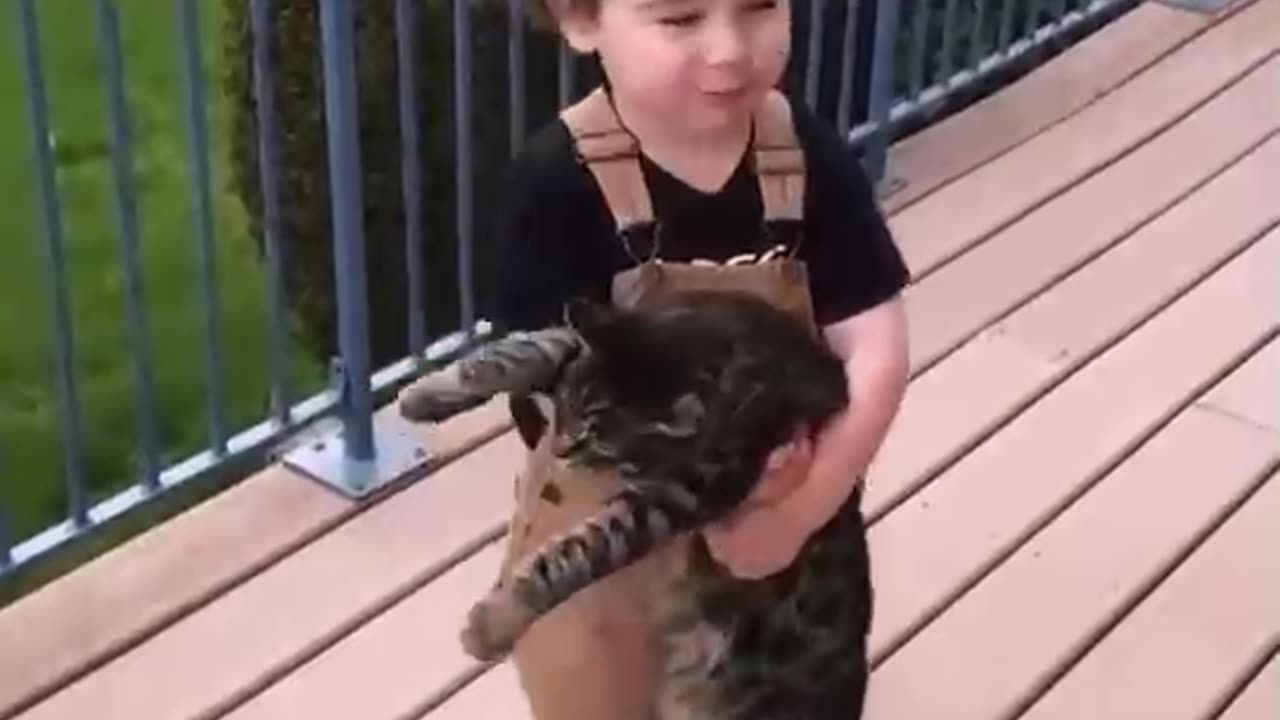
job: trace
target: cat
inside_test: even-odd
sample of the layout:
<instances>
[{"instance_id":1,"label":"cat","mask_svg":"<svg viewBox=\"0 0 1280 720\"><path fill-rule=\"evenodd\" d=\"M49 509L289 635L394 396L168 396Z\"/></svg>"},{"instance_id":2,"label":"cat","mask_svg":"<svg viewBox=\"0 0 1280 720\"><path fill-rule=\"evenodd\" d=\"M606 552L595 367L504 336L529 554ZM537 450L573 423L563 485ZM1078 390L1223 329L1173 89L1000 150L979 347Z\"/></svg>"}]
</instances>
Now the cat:
<instances>
[{"instance_id":1,"label":"cat","mask_svg":"<svg viewBox=\"0 0 1280 720\"><path fill-rule=\"evenodd\" d=\"M410 386L401 396L400 411L408 420L437 422L481 404L497 393L549 395L554 413L552 454L568 464L616 471L624 487L595 514L523 559L508 583L496 585L471 611L461 639L469 655L488 662L502 658L536 619L593 582L640 559L666 541L723 518L748 498L772 451L793 437L798 427L814 430L848 407L850 397L842 360L815 334L791 316L748 292L704 291L679 292L635 310L581 299L568 304L563 325L509 335L484 345ZM681 597L662 632L668 641L666 704L701 704L707 718L808 718L801 707L814 706L815 698L865 680L860 663L871 601L865 579L865 540L858 515L842 512L811 539L791 568L763 581L737 581L711 559L701 539L691 543L688 574L671 589ZM719 645L717 653L695 652L693 664L686 663L689 646L709 643Z\"/></svg>"}]
</instances>

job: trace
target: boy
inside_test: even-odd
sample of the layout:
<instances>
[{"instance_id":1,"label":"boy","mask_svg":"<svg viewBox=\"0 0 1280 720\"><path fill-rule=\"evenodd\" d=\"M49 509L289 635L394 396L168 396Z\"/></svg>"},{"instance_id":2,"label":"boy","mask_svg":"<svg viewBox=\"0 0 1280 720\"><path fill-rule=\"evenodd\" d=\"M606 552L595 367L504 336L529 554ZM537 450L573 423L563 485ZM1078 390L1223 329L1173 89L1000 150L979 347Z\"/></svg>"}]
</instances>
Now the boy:
<instances>
[{"instance_id":1,"label":"boy","mask_svg":"<svg viewBox=\"0 0 1280 720\"><path fill-rule=\"evenodd\" d=\"M813 317L826 341L845 361L853 400L850 409L811 439L802 436L773 455L750 508L703 534L713 557L739 578L763 578L786 569L806 541L861 496L857 487L897 411L907 380L906 328L899 293L909 276L876 205L870 183L838 135L798 103L789 103L791 126L803 156L803 198L794 217L769 224L761 220L777 202L757 184L756 119L785 68L790 42L788 0L535 0L576 52L595 55L605 76L603 92L613 116L637 149L642 199L625 208L602 191L611 181L581 156L582 142L590 135L561 118L536 133L509 172L500 227L495 320L505 329L535 328L558 322L564 303L576 294L607 298L620 273L657 256L664 262L726 261L756 252L782 237L805 267ZM625 669L626 640L600 640L614 645L620 679L593 681L577 671L610 674L601 651L549 670L550 658L527 659L521 668L537 717L549 719L642 717L610 682L643 681L644 673ZM530 449L538 447L548 420L531 401L520 399L511 405L519 429ZM601 688L597 707L582 699L570 710L533 695L590 694L593 683ZM626 216L650 212L648 238L620 230ZM607 624L600 614L577 622ZM522 540L513 524L513 544Z\"/></svg>"}]
</instances>

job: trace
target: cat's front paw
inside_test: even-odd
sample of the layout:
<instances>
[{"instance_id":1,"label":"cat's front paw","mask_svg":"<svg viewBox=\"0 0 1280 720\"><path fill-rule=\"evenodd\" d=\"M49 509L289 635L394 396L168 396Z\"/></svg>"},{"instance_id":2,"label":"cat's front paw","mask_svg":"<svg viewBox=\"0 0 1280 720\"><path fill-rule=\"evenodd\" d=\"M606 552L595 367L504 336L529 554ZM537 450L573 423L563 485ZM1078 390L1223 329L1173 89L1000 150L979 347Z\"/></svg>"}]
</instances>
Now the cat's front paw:
<instances>
[{"instance_id":1,"label":"cat's front paw","mask_svg":"<svg viewBox=\"0 0 1280 720\"><path fill-rule=\"evenodd\" d=\"M398 405L401 416L412 422L441 422L482 403L484 399L475 397L461 388L455 374L447 368L426 376L411 384L399 394Z\"/></svg>"},{"instance_id":2,"label":"cat's front paw","mask_svg":"<svg viewBox=\"0 0 1280 720\"><path fill-rule=\"evenodd\" d=\"M514 645L516 630L513 612L501 610L501 604L487 600L475 604L467 615L467 623L461 634L461 642L465 651L474 658L484 663L500 659L511 651Z\"/></svg>"}]
</instances>

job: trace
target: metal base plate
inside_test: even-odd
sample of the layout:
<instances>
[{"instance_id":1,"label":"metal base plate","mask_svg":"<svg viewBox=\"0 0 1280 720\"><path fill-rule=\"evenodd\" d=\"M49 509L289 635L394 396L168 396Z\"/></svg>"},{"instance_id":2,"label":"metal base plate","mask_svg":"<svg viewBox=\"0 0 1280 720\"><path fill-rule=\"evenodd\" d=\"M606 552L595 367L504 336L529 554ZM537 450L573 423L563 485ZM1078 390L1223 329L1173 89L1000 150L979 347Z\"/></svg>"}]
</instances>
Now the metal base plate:
<instances>
[{"instance_id":1,"label":"metal base plate","mask_svg":"<svg viewBox=\"0 0 1280 720\"><path fill-rule=\"evenodd\" d=\"M885 175L876 186L875 190L879 199L884 200L901 190L905 188L907 184L906 180L887 171Z\"/></svg>"},{"instance_id":2,"label":"metal base plate","mask_svg":"<svg viewBox=\"0 0 1280 720\"><path fill-rule=\"evenodd\" d=\"M369 460L355 460L346 457L346 444L340 427L311 440L287 453L283 459L285 465L319 482L349 498L362 499L392 484L405 480L425 470L428 457L427 449L422 441L424 433L391 412L374 415L374 434L375 456Z\"/></svg>"},{"instance_id":3,"label":"metal base plate","mask_svg":"<svg viewBox=\"0 0 1280 720\"><path fill-rule=\"evenodd\" d=\"M1214 14L1225 8L1238 0L1155 0L1160 4L1184 10L1205 14Z\"/></svg>"}]
</instances>

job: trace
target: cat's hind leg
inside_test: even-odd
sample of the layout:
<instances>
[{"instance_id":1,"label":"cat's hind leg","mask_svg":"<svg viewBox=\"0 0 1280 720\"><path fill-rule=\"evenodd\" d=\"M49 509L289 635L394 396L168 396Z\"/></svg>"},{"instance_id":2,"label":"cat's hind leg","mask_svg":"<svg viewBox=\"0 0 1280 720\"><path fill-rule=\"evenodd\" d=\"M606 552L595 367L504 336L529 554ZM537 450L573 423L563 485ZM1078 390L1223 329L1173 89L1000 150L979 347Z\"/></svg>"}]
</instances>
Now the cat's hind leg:
<instances>
[{"instance_id":1,"label":"cat's hind leg","mask_svg":"<svg viewBox=\"0 0 1280 720\"><path fill-rule=\"evenodd\" d=\"M399 407L402 417L415 422L438 422L483 404L500 392L522 395L546 389L555 379L565 364L576 355L581 346L579 337L572 330L558 327L529 332L516 332L484 344L445 366L428 374L406 387L399 395Z\"/></svg>"},{"instance_id":2,"label":"cat's hind leg","mask_svg":"<svg viewBox=\"0 0 1280 720\"><path fill-rule=\"evenodd\" d=\"M641 559L660 545L701 522L696 499L674 482L640 482L622 491L605 505L600 512L558 536L551 538L514 568L507 581L496 586L471 609L461 640L467 653L482 661L494 660L509 652L517 639L534 621L585 587Z\"/></svg>"}]
</instances>

